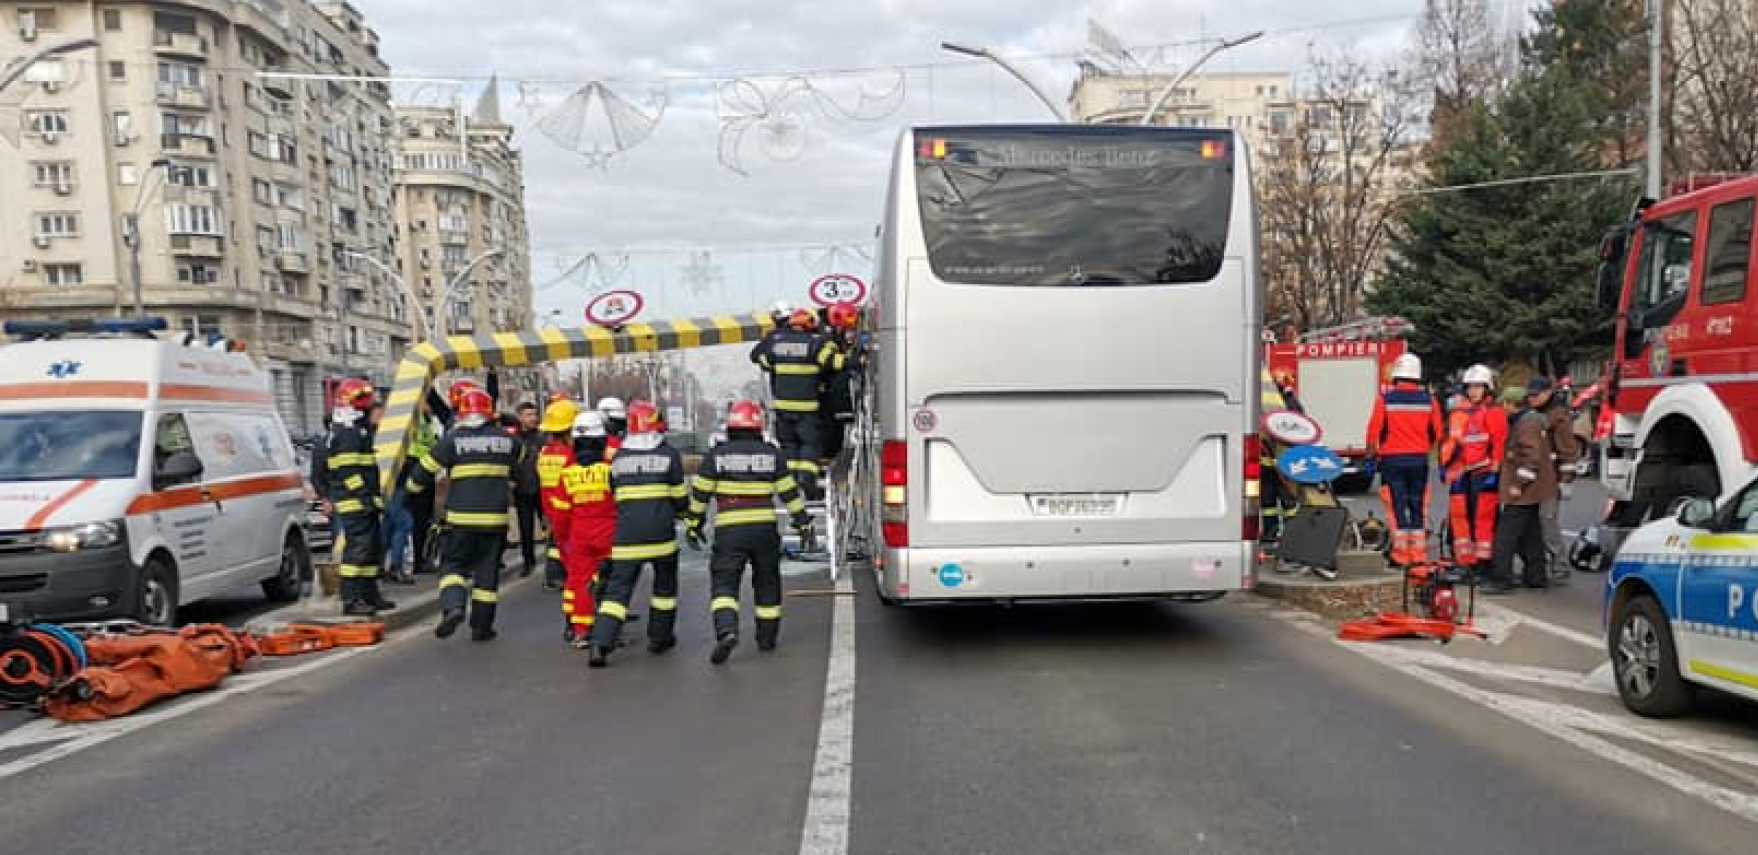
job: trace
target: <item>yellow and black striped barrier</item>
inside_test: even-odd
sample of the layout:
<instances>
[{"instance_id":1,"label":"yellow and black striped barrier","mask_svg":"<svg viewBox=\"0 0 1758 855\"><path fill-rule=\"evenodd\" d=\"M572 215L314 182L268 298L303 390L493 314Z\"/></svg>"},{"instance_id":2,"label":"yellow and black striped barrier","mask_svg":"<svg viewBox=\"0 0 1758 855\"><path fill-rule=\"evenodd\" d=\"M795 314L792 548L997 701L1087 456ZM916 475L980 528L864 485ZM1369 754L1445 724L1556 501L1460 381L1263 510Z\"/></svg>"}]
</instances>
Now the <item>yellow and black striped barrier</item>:
<instances>
[{"instance_id":1,"label":"yellow and black striped barrier","mask_svg":"<svg viewBox=\"0 0 1758 855\"><path fill-rule=\"evenodd\" d=\"M385 492L388 496L404 461L412 423L435 379L446 371L525 366L571 359L603 358L622 354L659 352L756 341L773 328L773 320L766 312L630 324L614 329L591 327L449 337L412 345L399 366L376 436L375 452Z\"/></svg>"}]
</instances>

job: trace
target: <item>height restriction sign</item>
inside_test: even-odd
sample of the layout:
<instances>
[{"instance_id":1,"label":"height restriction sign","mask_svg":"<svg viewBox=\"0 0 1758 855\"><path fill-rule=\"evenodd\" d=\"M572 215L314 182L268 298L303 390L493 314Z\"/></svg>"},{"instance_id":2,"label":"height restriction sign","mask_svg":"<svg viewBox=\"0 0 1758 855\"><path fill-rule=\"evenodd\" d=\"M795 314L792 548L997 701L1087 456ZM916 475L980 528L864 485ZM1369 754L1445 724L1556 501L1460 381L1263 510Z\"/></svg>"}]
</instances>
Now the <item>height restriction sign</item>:
<instances>
[{"instance_id":1,"label":"height restriction sign","mask_svg":"<svg viewBox=\"0 0 1758 855\"><path fill-rule=\"evenodd\" d=\"M861 304L867 297L868 287L864 281L854 275L837 273L822 276L812 282L809 289L809 296L815 304L826 308L841 303Z\"/></svg>"}]
</instances>

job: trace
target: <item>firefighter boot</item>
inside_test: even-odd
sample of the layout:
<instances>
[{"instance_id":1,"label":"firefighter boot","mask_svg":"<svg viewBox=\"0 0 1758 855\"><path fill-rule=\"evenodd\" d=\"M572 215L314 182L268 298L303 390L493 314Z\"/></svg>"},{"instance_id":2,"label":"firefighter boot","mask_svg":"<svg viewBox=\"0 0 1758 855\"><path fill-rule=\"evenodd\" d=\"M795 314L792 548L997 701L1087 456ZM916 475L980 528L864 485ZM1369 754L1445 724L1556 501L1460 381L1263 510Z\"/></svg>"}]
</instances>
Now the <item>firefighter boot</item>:
<instances>
[{"instance_id":1,"label":"firefighter boot","mask_svg":"<svg viewBox=\"0 0 1758 855\"><path fill-rule=\"evenodd\" d=\"M759 650L766 653L774 651L777 647L780 623L780 619L758 618L756 630L757 643Z\"/></svg>"},{"instance_id":2,"label":"firefighter boot","mask_svg":"<svg viewBox=\"0 0 1758 855\"><path fill-rule=\"evenodd\" d=\"M358 580L360 595L365 601L369 603L374 611L391 611L397 609L397 604L384 598L379 588L378 580L374 578L363 578Z\"/></svg>"},{"instance_id":3,"label":"firefighter boot","mask_svg":"<svg viewBox=\"0 0 1758 855\"><path fill-rule=\"evenodd\" d=\"M604 668L608 666L608 657L611 649L603 645L594 644L589 648L588 666L592 668Z\"/></svg>"},{"instance_id":4,"label":"firefighter boot","mask_svg":"<svg viewBox=\"0 0 1758 855\"><path fill-rule=\"evenodd\" d=\"M435 630L435 637L442 639L450 638L465 620L465 614L464 609L446 609L442 615L441 620Z\"/></svg>"},{"instance_id":5,"label":"firefighter boot","mask_svg":"<svg viewBox=\"0 0 1758 855\"><path fill-rule=\"evenodd\" d=\"M715 665L724 664L730 657L740 642L736 633L723 633L718 638L710 657L710 662Z\"/></svg>"}]
</instances>

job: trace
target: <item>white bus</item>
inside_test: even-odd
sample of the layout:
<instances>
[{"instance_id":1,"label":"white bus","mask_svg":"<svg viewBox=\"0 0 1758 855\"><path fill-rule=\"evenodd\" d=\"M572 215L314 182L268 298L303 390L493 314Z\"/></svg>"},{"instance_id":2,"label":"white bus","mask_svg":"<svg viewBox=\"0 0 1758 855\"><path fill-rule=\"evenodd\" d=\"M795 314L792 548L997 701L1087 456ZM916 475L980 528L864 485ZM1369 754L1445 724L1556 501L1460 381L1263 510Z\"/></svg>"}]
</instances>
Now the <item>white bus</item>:
<instances>
[{"instance_id":1,"label":"white bus","mask_svg":"<svg viewBox=\"0 0 1758 855\"><path fill-rule=\"evenodd\" d=\"M1257 532L1257 434L1261 317L1256 216L1246 153L1233 131L1123 126L1119 125L923 127L906 131L897 146L880 249L868 381L872 387L871 497L879 509L870 540L880 595L889 603L1087 599L1213 599L1251 584Z\"/></svg>"}]
</instances>

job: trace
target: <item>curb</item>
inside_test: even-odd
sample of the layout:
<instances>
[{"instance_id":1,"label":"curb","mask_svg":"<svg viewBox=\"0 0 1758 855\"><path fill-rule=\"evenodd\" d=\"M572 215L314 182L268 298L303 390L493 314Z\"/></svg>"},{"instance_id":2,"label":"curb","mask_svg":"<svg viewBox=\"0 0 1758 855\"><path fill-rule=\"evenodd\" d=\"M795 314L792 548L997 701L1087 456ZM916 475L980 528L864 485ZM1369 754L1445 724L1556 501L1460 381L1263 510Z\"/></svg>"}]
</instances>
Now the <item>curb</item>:
<instances>
[{"instance_id":1,"label":"curb","mask_svg":"<svg viewBox=\"0 0 1758 855\"><path fill-rule=\"evenodd\" d=\"M384 594L396 602L398 607L377 617L385 622L387 633L403 629L439 613L438 575L420 575L416 586L380 585ZM330 622L359 620L341 615L341 603L337 596L308 596L295 603L246 621L245 629L255 632L264 632L292 622ZM542 571L537 570L527 577L520 578L515 571L504 574L499 590L504 595L529 583L541 581Z\"/></svg>"}]
</instances>

